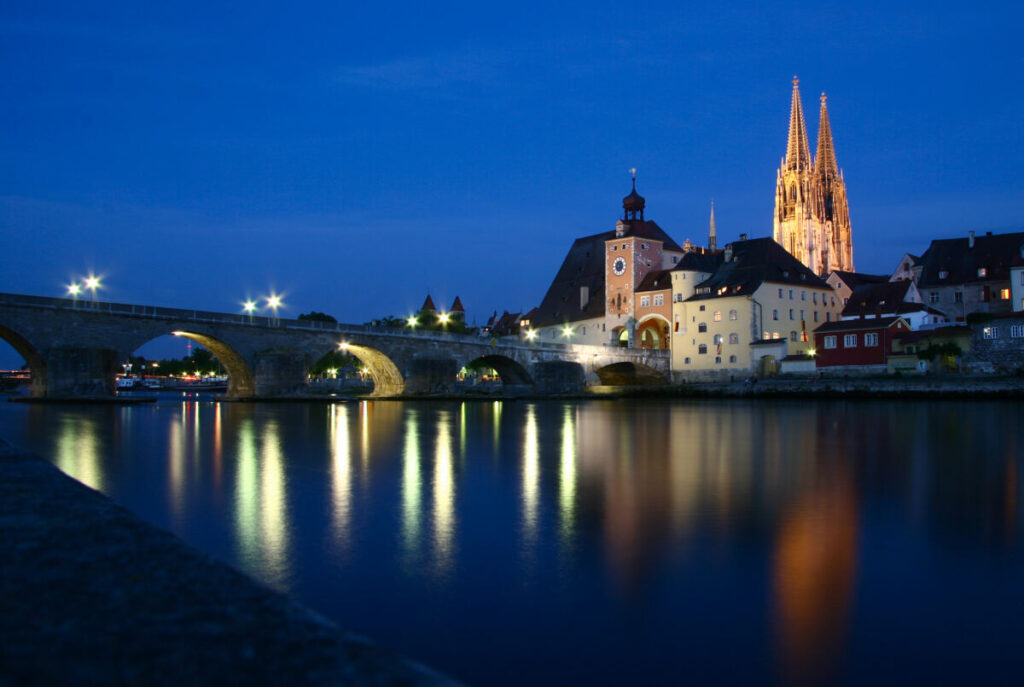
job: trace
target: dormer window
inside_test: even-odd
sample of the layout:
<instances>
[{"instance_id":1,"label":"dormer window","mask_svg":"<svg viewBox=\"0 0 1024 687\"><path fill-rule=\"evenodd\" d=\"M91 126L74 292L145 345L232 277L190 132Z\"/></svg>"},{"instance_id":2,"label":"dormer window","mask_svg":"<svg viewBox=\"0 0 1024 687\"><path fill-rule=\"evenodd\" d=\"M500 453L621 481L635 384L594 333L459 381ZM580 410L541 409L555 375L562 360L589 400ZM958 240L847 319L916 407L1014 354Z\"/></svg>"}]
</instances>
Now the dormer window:
<instances>
[{"instance_id":1,"label":"dormer window","mask_svg":"<svg viewBox=\"0 0 1024 687\"><path fill-rule=\"evenodd\" d=\"M949 274L948 270L940 270L938 274L939 279L944 279L948 278Z\"/></svg>"}]
</instances>

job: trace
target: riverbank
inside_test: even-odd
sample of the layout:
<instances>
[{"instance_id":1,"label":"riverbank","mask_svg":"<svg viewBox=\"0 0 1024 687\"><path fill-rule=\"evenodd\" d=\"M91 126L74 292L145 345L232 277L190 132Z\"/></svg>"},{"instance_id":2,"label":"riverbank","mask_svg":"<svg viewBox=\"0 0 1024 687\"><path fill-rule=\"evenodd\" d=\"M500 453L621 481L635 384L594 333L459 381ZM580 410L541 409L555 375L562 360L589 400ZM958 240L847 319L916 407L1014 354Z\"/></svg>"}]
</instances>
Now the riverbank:
<instances>
[{"instance_id":1,"label":"riverbank","mask_svg":"<svg viewBox=\"0 0 1024 687\"><path fill-rule=\"evenodd\" d=\"M414 662L343 631L320 616L191 547L169 533L153 527L99 493L75 481L41 458L15 449L0 441L0 646L0 685L27 685L450 685L455 683Z\"/></svg>"}]
</instances>

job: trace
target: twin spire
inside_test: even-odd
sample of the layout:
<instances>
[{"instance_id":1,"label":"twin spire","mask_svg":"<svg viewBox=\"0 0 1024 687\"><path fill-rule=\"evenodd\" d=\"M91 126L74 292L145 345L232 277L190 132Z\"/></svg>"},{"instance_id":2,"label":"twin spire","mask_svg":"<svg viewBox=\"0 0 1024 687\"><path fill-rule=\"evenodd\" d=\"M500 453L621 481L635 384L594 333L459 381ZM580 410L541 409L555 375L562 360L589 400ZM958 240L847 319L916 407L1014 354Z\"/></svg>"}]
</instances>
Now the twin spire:
<instances>
[{"instance_id":1,"label":"twin spire","mask_svg":"<svg viewBox=\"0 0 1024 687\"><path fill-rule=\"evenodd\" d=\"M839 175L826 103L827 99L825 93L821 94L820 122L818 136L816 155L813 161L810 156L808 138L798 85L799 79L794 75L789 134L784 169L796 171L817 171L820 177L835 178Z\"/></svg>"}]
</instances>

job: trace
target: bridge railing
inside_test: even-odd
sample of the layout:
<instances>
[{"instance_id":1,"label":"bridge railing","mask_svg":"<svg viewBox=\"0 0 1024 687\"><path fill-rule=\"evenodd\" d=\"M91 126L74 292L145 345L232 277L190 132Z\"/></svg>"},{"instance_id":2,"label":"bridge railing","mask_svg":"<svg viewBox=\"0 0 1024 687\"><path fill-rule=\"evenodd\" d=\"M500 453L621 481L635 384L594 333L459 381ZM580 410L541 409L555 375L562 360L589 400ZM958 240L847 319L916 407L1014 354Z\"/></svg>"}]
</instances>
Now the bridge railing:
<instances>
[{"instance_id":1,"label":"bridge railing","mask_svg":"<svg viewBox=\"0 0 1024 687\"><path fill-rule=\"evenodd\" d=\"M658 351L639 349L622 349L617 346L528 341L508 337L492 339L485 335L461 334L430 330L415 330L320 321L276 318L238 313L227 313L81 299L58 298L18 294L0 293L0 306L36 308L100 313L124 316L199 322L209 324L228 324L278 329L330 332L343 336L347 334L380 335L457 343L485 344L496 349L510 349L598 355L612 355L626 357L667 355L668 351Z\"/></svg>"}]
</instances>

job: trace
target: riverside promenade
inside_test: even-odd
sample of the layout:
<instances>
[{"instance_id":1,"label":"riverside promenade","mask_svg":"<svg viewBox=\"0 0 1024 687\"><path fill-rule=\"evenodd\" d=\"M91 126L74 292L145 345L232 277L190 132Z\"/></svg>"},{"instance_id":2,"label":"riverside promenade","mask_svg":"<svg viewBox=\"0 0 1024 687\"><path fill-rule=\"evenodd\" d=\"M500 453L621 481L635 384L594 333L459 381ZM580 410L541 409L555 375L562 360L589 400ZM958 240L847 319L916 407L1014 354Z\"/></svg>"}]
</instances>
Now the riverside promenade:
<instances>
[{"instance_id":1,"label":"riverside promenade","mask_svg":"<svg viewBox=\"0 0 1024 687\"><path fill-rule=\"evenodd\" d=\"M310 610L183 543L173 535L148 524L99 493L75 481L41 458L14 449L0 440L0 686L45 685L451 685L455 683L425 667L342 630Z\"/></svg>"}]
</instances>

